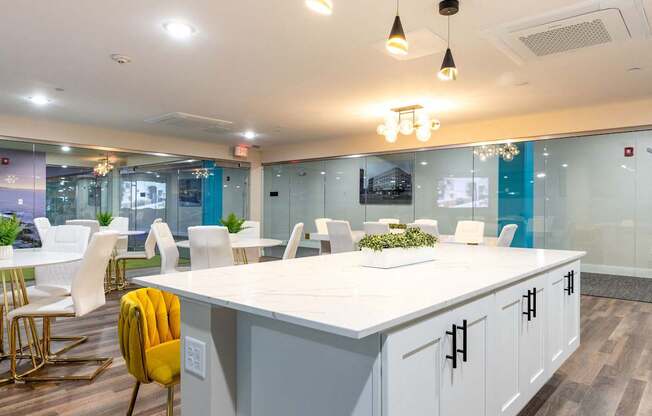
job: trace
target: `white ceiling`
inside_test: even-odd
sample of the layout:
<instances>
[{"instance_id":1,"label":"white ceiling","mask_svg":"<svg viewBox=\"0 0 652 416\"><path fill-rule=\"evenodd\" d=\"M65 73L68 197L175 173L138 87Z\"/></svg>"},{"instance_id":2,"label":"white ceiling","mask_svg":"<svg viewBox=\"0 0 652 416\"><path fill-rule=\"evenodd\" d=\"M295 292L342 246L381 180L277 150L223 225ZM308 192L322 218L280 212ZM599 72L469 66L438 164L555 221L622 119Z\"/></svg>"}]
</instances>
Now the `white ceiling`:
<instances>
[{"instance_id":1,"label":"white ceiling","mask_svg":"<svg viewBox=\"0 0 652 416\"><path fill-rule=\"evenodd\" d=\"M262 134L254 142L264 146L277 143L372 133L387 109L400 104L424 104L443 124L512 115L652 96L652 44L650 39L631 41L615 46L595 47L518 65L481 36L482 30L577 3L569 0L461 0L461 12L452 18L452 47L461 78L456 82L444 83L435 78L442 59L442 52L409 61L397 61L374 47L388 35L396 5L393 0L334 0L333 16L319 16L306 8L302 0L174 1L146 0L132 1L105 0L101 2L82 0L53 1L23 0L9 5L0 23L0 113L46 118L122 129L232 143L245 141L235 134L207 134L149 125L143 119L169 112L183 112L233 121L237 132L250 128ZM402 0L401 14L406 33L426 28L445 39L446 19L435 13L435 0ZM188 41L172 40L160 25L173 17L190 21L199 31ZM24 99L38 92L48 95L54 103L40 109ZM108 57L114 53L129 55L134 62L120 66ZM642 67L642 71L626 72L629 67Z\"/></svg>"}]
</instances>

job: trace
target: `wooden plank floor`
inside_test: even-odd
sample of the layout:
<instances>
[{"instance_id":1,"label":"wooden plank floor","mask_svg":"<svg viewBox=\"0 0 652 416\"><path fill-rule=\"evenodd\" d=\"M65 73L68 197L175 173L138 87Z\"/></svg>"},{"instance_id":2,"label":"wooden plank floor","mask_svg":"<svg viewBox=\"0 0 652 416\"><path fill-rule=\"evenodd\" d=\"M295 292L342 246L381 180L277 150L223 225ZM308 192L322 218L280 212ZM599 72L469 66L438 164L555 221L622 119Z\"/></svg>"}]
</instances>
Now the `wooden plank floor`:
<instances>
[{"instance_id":1,"label":"wooden plank floor","mask_svg":"<svg viewBox=\"0 0 652 416\"><path fill-rule=\"evenodd\" d=\"M652 416L652 304L584 296L582 300L582 343L578 351L562 367L519 416ZM119 294L112 294L105 307L83 319L56 322L54 329L55 334L73 334L78 331L91 337L87 344L72 351L76 354L112 355L115 359L111 368L90 384L84 382L34 385L12 385L0 388L0 416L8 415L17 416L23 415L46 416L71 415L125 415L134 380L127 372L119 351L116 326ZM156 385L142 386L135 415L164 415L165 391ZM175 400L175 415L179 415L180 394L177 388Z\"/></svg>"}]
</instances>

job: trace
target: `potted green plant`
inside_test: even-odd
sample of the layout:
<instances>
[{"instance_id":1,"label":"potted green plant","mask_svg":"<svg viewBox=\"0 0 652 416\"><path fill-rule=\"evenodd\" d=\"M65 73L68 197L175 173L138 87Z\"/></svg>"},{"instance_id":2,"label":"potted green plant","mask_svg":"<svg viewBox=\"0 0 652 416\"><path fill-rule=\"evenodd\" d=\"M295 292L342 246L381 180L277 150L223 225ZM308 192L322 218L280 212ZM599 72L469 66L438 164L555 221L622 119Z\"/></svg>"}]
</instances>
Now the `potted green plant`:
<instances>
[{"instance_id":1,"label":"potted green plant","mask_svg":"<svg viewBox=\"0 0 652 416\"><path fill-rule=\"evenodd\" d=\"M237 233L238 233L244 229L249 228L243 226L245 219L236 217L238 216L234 213L230 213L226 218L219 219L219 225L226 227L231 235L231 237L233 240Z\"/></svg>"},{"instance_id":2,"label":"potted green plant","mask_svg":"<svg viewBox=\"0 0 652 416\"><path fill-rule=\"evenodd\" d=\"M10 217L4 216L0 217L0 259L7 259L13 257L13 244L22 229L20 221L15 214Z\"/></svg>"},{"instance_id":3,"label":"potted green plant","mask_svg":"<svg viewBox=\"0 0 652 416\"><path fill-rule=\"evenodd\" d=\"M108 212L101 212L97 213L96 218L99 223L100 227L108 227L113 219L112 213Z\"/></svg>"},{"instance_id":4,"label":"potted green plant","mask_svg":"<svg viewBox=\"0 0 652 416\"><path fill-rule=\"evenodd\" d=\"M403 233L399 234L391 233L376 235L368 235L361 239L358 245L362 250L362 265L367 267L384 268L390 268L434 260L435 256L435 252L434 247L438 240L436 236L426 233L417 228L409 228Z\"/></svg>"}]
</instances>

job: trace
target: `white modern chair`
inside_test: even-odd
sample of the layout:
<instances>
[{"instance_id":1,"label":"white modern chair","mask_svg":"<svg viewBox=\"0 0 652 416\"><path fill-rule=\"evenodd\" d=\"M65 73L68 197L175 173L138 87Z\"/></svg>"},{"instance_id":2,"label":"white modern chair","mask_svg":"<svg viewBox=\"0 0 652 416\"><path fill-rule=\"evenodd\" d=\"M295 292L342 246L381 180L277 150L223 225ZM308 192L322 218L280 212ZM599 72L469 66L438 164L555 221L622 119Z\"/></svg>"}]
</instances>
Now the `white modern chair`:
<instances>
[{"instance_id":1,"label":"white modern chair","mask_svg":"<svg viewBox=\"0 0 652 416\"><path fill-rule=\"evenodd\" d=\"M119 272L123 273L123 278L126 282L126 263L130 260L149 260L155 256L156 244L156 240L150 225L150 229L145 242L143 251L127 251L120 253L116 256L116 260ZM162 222L162 218L156 218L152 223L158 223Z\"/></svg>"},{"instance_id":2,"label":"white modern chair","mask_svg":"<svg viewBox=\"0 0 652 416\"><path fill-rule=\"evenodd\" d=\"M36 217L38 218L34 218L34 224L36 229L39 236L40 241L43 242L45 238L47 231L51 228L51 224L48 218L44 217Z\"/></svg>"},{"instance_id":3,"label":"white modern chair","mask_svg":"<svg viewBox=\"0 0 652 416\"><path fill-rule=\"evenodd\" d=\"M318 218L314 220L315 224L316 232L319 234L328 234L327 222L332 221L332 219L330 218Z\"/></svg>"},{"instance_id":4,"label":"white modern chair","mask_svg":"<svg viewBox=\"0 0 652 416\"><path fill-rule=\"evenodd\" d=\"M510 247L518 227L518 224L508 224L503 227L499 236L496 242L496 246L503 247Z\"/></svg>"},{"instance_id":5,"label":"white modern chair","mask_svg":"<svg viewBox=\"0 0 652 416\"><path fill-rule=\"evenodd\" d=\"M439 236L438 223L436 220L418 220L413 223L408 224L408 228L418 228L425 233L430 234L435 236Z\"/></svg>"},{"instance_id":6,"label":"white modern chair","mask_svg":"<svg viewBox=\"0 0 652 416\"><path fill-rule=\"evenodd\" d=\"M301 239L304 227L304 223L297 223L294 227L283 255L282 259L284 260L291 259L295 259L296 255Z\"/></svg>"},{"instance_id":7,"label":"white modern chair","mask_svg":"<svg viewBox=\"0 0 652 416\"><path fill-rule=\"evenodd\" d=\"M93 220L78 219L74 220L68 220L66 221L66 225L77 225L84 226L90 228L90 232L89 239L96 233L100 231L100 226L98 220Z\"/></svg>"},{"instance_id":8,"label":"white modern chair","mask_svg":"<svg viewBox=\"0 0 652 416\"><path fill-rule=\"evenodd\" d=\"M261 238L260 226L260 222L256 221L246 220L243 224L244 229L238 233L238 237L247 238ZM248 263L259 262L261 255L261 248L246 248L245 251Z\"/></svg>"},{"instance_id":9,"label":"white modern chair","mask_svg":"<svg viewBox=\"0 0 652 416\"><path fill-rule=\"evenodd\" d=\"M53 296L65 296L70 294L73 276L75 276L81 264L81 260L75 262L35 267L35 285L27 287L28 298L32 301ZM88 227L76 225L63 225L51 227L43 240L41 250L45 251L56 252L75 253L83 256L88 246L90 231Z\"/></svg>"},{"instance_id":10,"label":"white modern chair","mask_svg":"<svg viewBox=\"0 0 652 416\"><path fill-rule=\"evenodd\" d=\"M125 232L129 230L129 217L114 217L108 226L108 230L120 232ZM128 248L128 236L121 236L118 238L118 242L116 246L116 253L122 253L127 252Z\"/></svg>"},{"instance_id":11,"label":"white modern chair","mask_svg":"<svg viewBox=\"0 0 652 416\"><path fill-rule=\"evenodd\" d=\"M56 357L50 352L51 336L51 320L59 317L72 318L84 316L104 305L106 301L104 289L105 272L119 235L115 232L107 231L94 234L78 270L72 278L71 292L69 296L54 296L30 302L25 305L12 310L7 317L10 322L10 335L11 371L13 376L20 381L51 381L74 380L92 380L111 364L112 358L89 357L81 358L68 357L62 358ZM95 362L99 366L91 375L53 375L17 374L16 364L17 352L16 341L19 329L19 320L24 319L42 319L43 324L42 337L42 348L37 348L40 352L41 358L38 368L60 364L68 365L73 364L81 365Z\"/></svg>"},{"instance_id":12,"label":"white modern chair","mask_svg":"<svg viewBox=\"0 0 652 416\"><path fill-rule=\"evenodd\" d=\"M366 235L377 235L390 233L389 223L375 222L363 222L363 229Z\"/></svg>"},{"instance_id":13,"label":"white modern chair","mask_svg":"<svg viewBox=\"0 0 652 416\"><path fill-rule=\"evenodd\" d=\"M356 247L350 225L348 221L329 221L327 224L328 232L332 254L355 251Z\"/></svg>"},{"instance_id":14,"label":"white modern chair","mask_svg":"<svg viewBox=\"0 0 652 416\"><path fill-rule=\"evenodd\" d=\"M457 224L454 239L455 243L474 244L481 244L484 240L484 231L485 223L480 221L459 221Z\"/></svg>"},{"instance_id":15,"label":"white modern chair","mask_svg":"<svg viewBox=\"0 0 652 416\"><path fill-rule=\"evenodd\" d=\"M193 227L188 227L188 234L190 243L191 270L197 270L228 266L234 266L234 258L229 233L227 227L217 226L195 226Z\"/></svg>"},{"instance_id":16,"label":"white modern chair","mask_svg":"<svg viewBox=\"0 0 652 416\"><path fill-rule=\"evenodd\" d=\"M162 274L180 272L182 270L178 268L179 255L179 251L168 224L164 222L152 224L151 228L161 257L161 264L160 273Z\"/></svg>"},{"instance_id":17,"label":"white modern chair","mask_svg":"<svg viewBox=\"0 0 652 416\"><path fill-rule=\"evenodd\" d=\"M400 219L394 218L380 218L378 221L378 222L388 224L398 224L400 223Z\"/></svg>"}]
</instances>

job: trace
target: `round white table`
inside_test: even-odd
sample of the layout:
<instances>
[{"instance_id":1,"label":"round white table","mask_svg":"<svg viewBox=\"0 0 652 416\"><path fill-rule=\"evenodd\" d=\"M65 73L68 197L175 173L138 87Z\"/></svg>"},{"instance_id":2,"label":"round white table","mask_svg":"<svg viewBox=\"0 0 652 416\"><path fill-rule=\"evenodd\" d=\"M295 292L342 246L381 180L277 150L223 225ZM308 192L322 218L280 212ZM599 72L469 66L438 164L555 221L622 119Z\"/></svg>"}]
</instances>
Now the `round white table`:
<instances>
[{"instance_id":1,"label":"round white table","mask_svg":"<svg viewBox=\"0 0 652 416\"><path fill-rule=\"evenodd\" d=\"M246 265L248 261L245 249L252 248L267 248L277 246L283 243L281 240L264 238L253 238L237 237L235 238L231 237L231 246L235 253L236 261L239 259ZM190 248L190 241L188 240L177 241L176 245L180 248Z\"/></svg>"},{"instance_id":2,"label":"round white table","mask_svg":"<svg viewBox=\"0 0 652 416\"><path fill-rule=\"evenodd\" d=\"M82 256L77 253L72 253L45 251L41 249L15 249L11 258L0 260L0 279L2 283L2 301L0 307L2 311L0 323L0 360L8 358L8 354L4 350L4 338L5 332L2 327L6 327L7 340L10 335L9 322L7 318L10 309L17 308L29 303L23 272L24 268L67 263L81 260ZM21 354L21 358L30 359L34 368L36 368L36 358L38 354L38 334L33 320L25 318L23 326L26 344L24 344L19 329L18 346L18 351L30 350L28 355ZM0 378L0 386L13 381L13 380L11 376Z\"/></svg>"}]
</instances>

